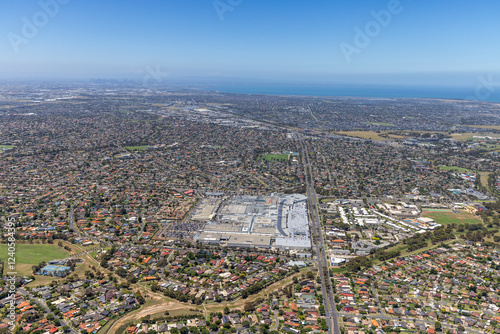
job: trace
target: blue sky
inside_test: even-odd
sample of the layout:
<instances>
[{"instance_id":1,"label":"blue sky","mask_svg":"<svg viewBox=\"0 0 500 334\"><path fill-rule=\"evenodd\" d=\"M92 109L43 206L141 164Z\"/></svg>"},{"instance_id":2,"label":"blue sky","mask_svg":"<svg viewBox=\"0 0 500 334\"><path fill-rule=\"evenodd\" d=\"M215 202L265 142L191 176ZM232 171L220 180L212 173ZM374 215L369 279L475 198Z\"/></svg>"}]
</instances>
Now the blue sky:
<instances>
[{"instance_id":1,"label":"blue sky","mask_svg":"<svg viewBox=\"0 0 500 334\"><path fill-rule=\"evenodd\" d=\"M64 0L53 17L42 13L41 3L50 3L58 0L6 0L0 2L0 78L9 79L44 78L86 78L96 77L139 78L145 74L145 68L159 66L162 72L169 72L170 80L219 80L233 78L271 81L388 84L476 84L475 79L479 75L500 73L500 19L500 1L443 0L439 1L411 0L390 1L368 0L346 1L318 0L217 0L229 9L219 16L212 0L105 0ZM392 6L399 9L387 21L372 32L368 46L355 43L356 27L366 34L366 25L377 28L372 13L387 10ZM32 25L37 18L40 26L37 32L23 30L26 20ZM347 59L340 45L350 45L358 50Z\"/></svg>"}]
</instances>

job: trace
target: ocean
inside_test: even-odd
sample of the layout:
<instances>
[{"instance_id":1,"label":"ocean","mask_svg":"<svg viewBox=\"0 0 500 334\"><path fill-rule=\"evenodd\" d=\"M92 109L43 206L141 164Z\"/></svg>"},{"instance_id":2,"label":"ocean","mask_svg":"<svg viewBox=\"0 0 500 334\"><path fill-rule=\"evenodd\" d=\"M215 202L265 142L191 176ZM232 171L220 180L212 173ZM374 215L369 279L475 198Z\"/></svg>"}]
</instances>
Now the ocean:
<instances>
[{"instance_id":1,"label":"ocean","mask_svg":"<svg viewBox=\"0 0 500 334\"><path fill-rule=\"evenodd\" d=\"M463 87L449 87L409 86L340 85L311 85L245 84L220 84L210 85L207 89L231 93L254 94L283 95L320 96L345 97L393 98L421 98L444 99L473 100L488 102L500 102L500 87Z\"/></svg>"}]
</instances>

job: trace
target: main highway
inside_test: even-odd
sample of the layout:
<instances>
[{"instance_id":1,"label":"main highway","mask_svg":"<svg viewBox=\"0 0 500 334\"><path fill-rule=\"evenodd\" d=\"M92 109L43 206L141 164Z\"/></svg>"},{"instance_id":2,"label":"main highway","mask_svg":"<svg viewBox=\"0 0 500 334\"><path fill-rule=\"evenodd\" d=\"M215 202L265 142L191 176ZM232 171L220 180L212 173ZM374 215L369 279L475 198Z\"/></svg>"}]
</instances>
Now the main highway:
<instances>
[{"instance_id":1,"label":"main highway","mask_svg":"<svg viewBox=\"0 0 500 334\"><path fill-rule=\"evenodd\" d=\"M321 279L321 286L325 311L325 316L329 329L329 333L340 334L340 330L338 320L339 315L336 308L331 281L328 268L328 259L326 255L322 230L317 205L317 195L314 188L314 179L310 162L308 149L304 142L301 134L298 134L299 141L301 146L302 159L304 170L304 175L306 183L306 194L308 198L311 217L311 233L313 240L313 246L315 250L319 274Z\"/></svg>"}]
</instances>

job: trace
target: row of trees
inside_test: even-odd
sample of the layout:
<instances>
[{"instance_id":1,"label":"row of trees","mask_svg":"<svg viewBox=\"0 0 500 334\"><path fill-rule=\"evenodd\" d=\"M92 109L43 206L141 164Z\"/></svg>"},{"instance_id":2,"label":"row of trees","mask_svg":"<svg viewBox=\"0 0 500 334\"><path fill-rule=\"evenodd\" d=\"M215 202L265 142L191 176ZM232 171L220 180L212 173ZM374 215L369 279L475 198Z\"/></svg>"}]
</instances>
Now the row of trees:
<instances>
[{"instance_id":1,"label":"row of trees","mask_svg":"<svg viewBox=\"0 0 500 334\"><path fill-rule=\"evenodd\" d=\"M374 256L378 258L381 261L385 261L394 258L399 257L401 252L397 250L389 251L385 251L382 249L375 252Z\"/></svg>"}]
</instances>

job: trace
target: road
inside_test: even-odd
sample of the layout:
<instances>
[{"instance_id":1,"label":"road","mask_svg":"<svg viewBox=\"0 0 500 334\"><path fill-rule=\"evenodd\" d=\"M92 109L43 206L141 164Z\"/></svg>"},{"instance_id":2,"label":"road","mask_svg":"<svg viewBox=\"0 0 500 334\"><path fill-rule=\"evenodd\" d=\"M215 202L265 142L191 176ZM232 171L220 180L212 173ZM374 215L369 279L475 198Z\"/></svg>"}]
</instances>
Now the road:
<instances>
[{"instance_id":1,"label":"road","mask_svg":"<svg viewBox=\"0 0 500 334\"><path fill-rule=\"evenodd\" d=\"M104 244L108 246L112 246L112 243L108 241L100 240L97 238L81 232L75 225L74 214L74 203L72 203L70 207L69 213L68 218L69 216L69 223L70 229L74 231L77 235L80 238L84 237L90 239L99 244Z\"/></svg>"},{"instance_id":2,"label":"road","mask_svg":"<svg viewBox=\"0 0 500 334\"><path fill-rule=\"evenodd\" d=\"M391 321L405 321L411 323L419 323L427 325L429 327L435 325L436 320L427 320L415 318L401 316L401 317L392 316L368 315L366 319L384 320ZM445 321L441 320L439 321L444 329L448 328L457 330L458 326L457 324L451 324ZM468 327L464 327L466 328L466 333L479 334L484 333ZM344 313L339 313L340 316L354 317L358 317L358 314ZM445 330L442 331L445 332Z\"/></svg>"},{"instance_id":3,"label":"road","mask_svg":"<svg viewBox=\"0 0 500 334\"><path fill-rule=\"evenodd\" d=\"M317 207L318 200L314 187L314 180L307 147L304 143L301 134L297 134L301 147L304 172L306 183L306 192L308 199L311 212L311 232L313 239L313 246L316 252L318 270L321 280L321 285L325 311L325 316L329 329L329 333L341 334L338 321L338 315L334 298L328 267L328 259L326 255L322 230Z\"/></svg>"},{"instance_id":4,"label":"road","mask_svg":"<svg viewBox=\"0 0 500 334\"><path fill-rule=\"evenodd\" d=\"M381 317L385 316L385 314L381 305L380 302L377 291L376 290L374 282L373 282L371 286L371 290L373 297L380 312L379 313Z\"/></svg>"},{"instance_id":5,"label":"road","mask_svg":"<svg viewBox=\"0 0 500 334\"><path fill-rule=\"evenodd\" d=\"M274 311L275 322L272 328L271 327L271 331L274 331L278 329L279 321L278 316L278 312L279 311L275 310Z\"/></svg>"},{"instance_id":6,"label":"road","mask_svg":"<svg viewBox=\"0 0 500 334\"><path fill-rule=\"evenodd\" d=\"M78 332L71 326L51 311L45 302L42 301L27 291L21 288L18 291L21 295L30 297L28 299L32 299L44 309L47 314L51 314L55 317L54 318L59 320L61 327L68 326L70 329L70 333L74 334L78 334Z\"/></svg>"},{"instance_id":7,"label":"road","mask_svg":"<svg viewBox=\"0 0 500 334\"><path fill-rule=\"evenodd\" d=\"M135 242L139 242L143 234L144 234L145 222L144 216L142 210L141 211L138 215L138 221L140 229L137 234L134 238L132 242L133 243Z\"/></svg>"},{"instance_id":8,"label":"road","mask_svg":"<svg viewBox=\"0 0 500 334\"><path fill-rule=\"evenodd\" d=\"M75 227L74 220L74 204L71 204L70 210L69 213L69 221L70 229L74 231L78 236L79 237L81 237L81 232Z\"/></svg>"}]
</instances>

